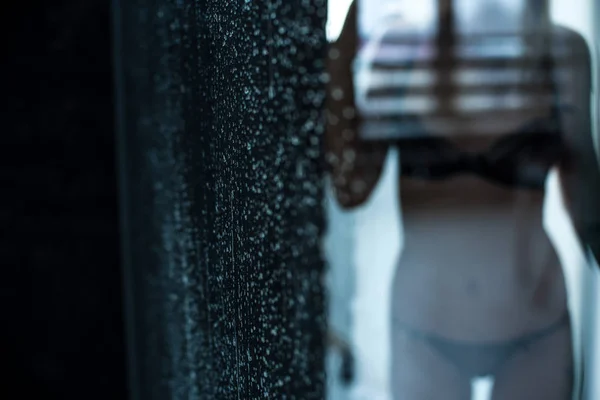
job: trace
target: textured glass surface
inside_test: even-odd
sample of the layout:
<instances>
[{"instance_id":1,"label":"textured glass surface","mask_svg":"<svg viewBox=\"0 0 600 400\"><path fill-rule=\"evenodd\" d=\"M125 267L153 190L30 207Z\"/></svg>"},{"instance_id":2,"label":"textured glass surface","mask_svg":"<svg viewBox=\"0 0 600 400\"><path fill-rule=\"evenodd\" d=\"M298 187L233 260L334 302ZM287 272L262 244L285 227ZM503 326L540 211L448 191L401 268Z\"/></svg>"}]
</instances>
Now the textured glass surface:
<instances>
[{"instance_id":1,"label":"textured glass surface","mask_svg":"<svg viewBox=\"0 0 600 400\"><path fill-rule=\"evenodd\" d=\"M319 399L324 397L324 264L319 245L323 229L320 137L323 131L321 112L324 99L325 25L326 5L323 0L291 1L118 1L115 7L121 144L123 208L125 217L126 261L132 382L135 399Z\"/></svg>"}]
</instances>

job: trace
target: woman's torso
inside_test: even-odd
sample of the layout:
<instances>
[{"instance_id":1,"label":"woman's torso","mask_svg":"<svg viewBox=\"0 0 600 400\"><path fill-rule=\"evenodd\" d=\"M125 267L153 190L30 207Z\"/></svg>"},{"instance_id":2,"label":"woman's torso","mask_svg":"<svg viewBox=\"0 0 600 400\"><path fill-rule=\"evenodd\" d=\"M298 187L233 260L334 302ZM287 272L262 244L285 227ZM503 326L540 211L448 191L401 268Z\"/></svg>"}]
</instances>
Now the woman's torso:
<instances>
[{"instance_id":1,"label":"woman's torso","mask_svg":"<svg viewBox=\"0 0 600 400\"><path fill-rule=\"evenodd\" d=\"M558 256L544 228L544 183L549 170L559 166L563 151L561 139L548 136L518 143L517 134L533 120L549 120L561 137L560 124L561 112L556 110L556 88L564 84L561 71L552 69L550 73L536 72L528 68L540 66L535 63L517 70L519 78L513 90L521 91L532 77L541 78L539 88L527 89L540 94L528 112L490 119L483 117L449 130L447 123L425 118L421 123L426 137L444 139L431 141L432 151L400 145L400 200L404 232L404 244L392 289L392 316L395 322L452 338L478 340L501 340L546 327L561 317L566 309L565 284ZM376 120L388 112L382 107L389 102L393 113L402 110L408 100L419 97L410 91L423 84L411 70L405 83L406 89L383 100L369 97ZM452 151L444 152L447 144L467 153L466 160L450 165L461 172L439 177L439 164L436 179L422 172L424 164L435 163L436 152L452 161ZM510 136L516 141L500 149L494 156L507 155L502 160L504 171L495 170L494 162L482 166L478 158L469 156L485 153L499 141ZM552 55L565 58L570 41L580 40L569 31L554 29ZM494 94L495 103L488 115L493 117L496 104L502 108L513 101L516 92L510 90ZM493 77L481 72L465 71L471 80L487 82ZM521 182L539 181L538 187L511 183L509 178L522 172ZM414 170L403 172L403 159L408 159ZM474 132L474 136L456 138L455 132ZM373 50L373 57L388 57ZM465 107L481 105L467 102ZM425 156L432 158L423 163Z\"/></svg>"},{"instance_id":2,"label":"woman's torso","mask_svg":"<svg viewBox=\"0 0 600 400\"><path fill-rule=\"evenodd\" d=\"M471 176L459 176L448 181L436 182L425 182L412 179L401 179L404 244L393 285L393 317L396 322L454 338L490 340L506 338L543 327L560 317L565 309L565 290L559 259L543 227L543 194L531 191L500 188Z\"/></svg>"},{"instance_id":3,"label":"woman's torso","mask_svg":"<svg viewBox=\"0 0 600 400\"><path fill-rule=\"evenodd\" d=\"M405 176L400 179L400 199L404 233L404 244L392 289L392 309L394 322L457 339L484 340L497 340L509 338L547 326L562 316L566 308L564 280L558 257L545 231L543 218L544 190L505 186L468 172L439 180L434 180ZM456 141L462 150L473 152L484 151L496 138Z\"/></svg>"}]
</instances>

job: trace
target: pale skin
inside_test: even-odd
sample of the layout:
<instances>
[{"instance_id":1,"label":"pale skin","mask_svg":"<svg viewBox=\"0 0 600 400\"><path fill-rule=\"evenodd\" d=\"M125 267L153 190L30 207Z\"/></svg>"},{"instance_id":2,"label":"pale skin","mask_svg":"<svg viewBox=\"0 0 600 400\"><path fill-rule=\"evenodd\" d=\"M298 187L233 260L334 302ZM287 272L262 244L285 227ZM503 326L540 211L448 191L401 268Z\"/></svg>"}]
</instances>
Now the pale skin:
<instances>
[{"instance_id":1,"label":"pale skin","mask_svg":"<svg viewBox=\"0 0 600 400\"><path fill-rule=\"evenodd\" d=\"M510 340L548 327L566 313L566 290L560 262L543 226L544 191L503 187L475 176L461 175L441 182L403 177L399 181L405 243L392 286L392 387L394 398L418 400L469 399L470 384L452 364L424 342L411 338L396 326L406 326L450 339L475 343ZM354 108L354 92L351 65L357 49L356 7L352 4L340 37L331 47L328 66L329 72L326 145L334 189L340 206L349 209L364 205L378 183L389 148L385 143L360 141L357 130L361 117ZM560 177L562 200L582 244L586 243L586 219L600 197L590 118L590 64L583 62L572 68L560 95L574 104L576 109L561 115L565 140L572 162L553 166ZM533 399L564 400L570 397L572 364L570 328L566 325L528 348L514 355L496 375L493 400ZM484 150L497 139L516 130L536 114L506 122L493 135L453 137L453 141L463 149L473 151ZM576 34L557 27L557 33L575 51L587 53L585 42ZM445 136L444 128L424 120L424 124L433 135Z\"/></svg>"}]
</instances>

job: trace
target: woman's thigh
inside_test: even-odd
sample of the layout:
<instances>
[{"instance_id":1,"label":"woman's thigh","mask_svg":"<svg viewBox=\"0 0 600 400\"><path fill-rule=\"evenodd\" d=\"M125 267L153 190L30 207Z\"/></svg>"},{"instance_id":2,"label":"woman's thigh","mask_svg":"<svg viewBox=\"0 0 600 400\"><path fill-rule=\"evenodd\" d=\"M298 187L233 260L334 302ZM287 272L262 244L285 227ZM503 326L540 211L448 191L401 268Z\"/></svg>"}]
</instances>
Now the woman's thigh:
<instances>
[{"instance_id":1,"label":"woman's thigh","mask_svg":"<svg viewBox=\"0 0 600 400\"><path fill-rule=\"evenodd\" d=\"M504 364L495 377L493 400L570 400L572 395L573 377L573 366L571 342L571 330L567 324L563 328L533 343L527 348L519 351Z\"/></svg>"},{"instance_id":2,"label":"woman's thigh","mask_svg":"<svg viewBox=\"0 0 600 400\"><path fill-rule=\"evenodd\" d=\"M394 400L470 400L470 381L461 375L457 368L434 349L430 347L426 341L400 330L392 332L392 363L391 386Z\"/></svg>"}]
</instances>

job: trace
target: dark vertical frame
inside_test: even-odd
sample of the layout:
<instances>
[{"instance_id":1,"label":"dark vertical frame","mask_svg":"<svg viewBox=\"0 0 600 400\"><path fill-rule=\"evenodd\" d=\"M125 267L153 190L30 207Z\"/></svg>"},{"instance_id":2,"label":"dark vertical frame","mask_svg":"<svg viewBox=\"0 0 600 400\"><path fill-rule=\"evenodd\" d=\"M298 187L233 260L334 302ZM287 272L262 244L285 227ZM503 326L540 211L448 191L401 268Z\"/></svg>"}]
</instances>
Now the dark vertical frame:
<instances>
[{"instance_id":1,"label":"dark vertical frame","mask_svg":"<svg viewBox=\"0 0 600 400\"><path fill-rule=\"evenodd\" d=\"M326 7L325 0L265 1L261 2L114 0L114 21L123 234L130 362L130 380L133 399L251 399L260 398L319 399L324 397L324 263L319 246L323 230L321 141Z\"/></svg>"}]
</instances>

